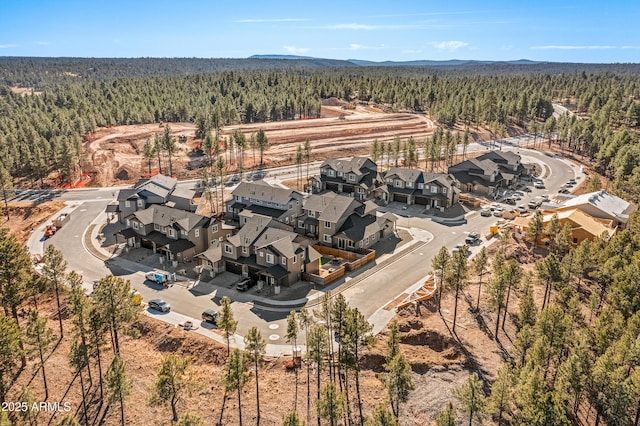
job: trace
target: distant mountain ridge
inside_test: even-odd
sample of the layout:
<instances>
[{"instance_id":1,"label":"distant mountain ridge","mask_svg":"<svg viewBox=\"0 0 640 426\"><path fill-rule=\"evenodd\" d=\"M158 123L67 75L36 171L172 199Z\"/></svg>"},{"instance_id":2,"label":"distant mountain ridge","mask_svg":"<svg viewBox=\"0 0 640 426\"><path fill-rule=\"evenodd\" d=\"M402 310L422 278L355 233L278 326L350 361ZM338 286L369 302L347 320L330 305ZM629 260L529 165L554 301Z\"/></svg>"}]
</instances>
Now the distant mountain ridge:
<instances>
[{"instance_id":1,"label":"distant mountain ridge","mask_svg":"<svg viewBox=\"0 0 640 426\"><path fill-rule=\"evenodd\" d=\"M259 55L253 55L247 59L276 59L295 60L331 62L344 66L346 63L359 66L388 67L408 66L421 67L454 67L480 65L502 64L521 65L530 65L547 63L542 61L535 61L524 59L505 61L498 61L466 60L454 59L441 61L433 60L392 61L373 61L354 59L340 60L293 55L282 54L263 54Z\"/></svg>"}]
</instances>

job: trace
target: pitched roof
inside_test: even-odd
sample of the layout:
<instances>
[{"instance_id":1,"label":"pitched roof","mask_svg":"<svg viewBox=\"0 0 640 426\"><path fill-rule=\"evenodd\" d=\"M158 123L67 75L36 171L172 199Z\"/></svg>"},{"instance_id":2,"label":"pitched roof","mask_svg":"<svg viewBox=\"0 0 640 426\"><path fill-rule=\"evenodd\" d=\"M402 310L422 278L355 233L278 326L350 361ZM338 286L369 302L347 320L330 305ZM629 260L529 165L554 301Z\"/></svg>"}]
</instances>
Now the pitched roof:
<instances>
[{"instance_id":1,"label":"pitched roof","mask_svg":"<svg viewBox=\"0 0 640 426\"><path fill-rule=\"evenodd\" d=\"M274 202L280 204L286 204L295 194L302 198L302 195L293 189L270 185L270 184L262 180L259 180L254 182L241 182L238 186L232 193L233 196L240 196L249 199L251 198L269 202Z\"/></svg>"},{"instance_id":2,"label":"pitched roof","mask_svg":"<svg viewBox=\"0 0 640 426\"><path fill-rule=\"evenodd\" d=\"M222 258L222 246L219 241L213 241L211 246L205 251L195 257L201 257L206 259L213 263L220 261Z\"/></svg>"},{"instance_id":3,"label":"pitched roof","mask_svg":"<svg viewBox=\"0 0 640 426\"><path fill-rule=\"evenodd\" d=\"M623 222L627 222L629 219L629 215L635 210L635 206L626 201L603 190L600 191L579 195L564 202L561 207L577 207L586 204L590 204L603 212L617 218Z\"/></svg>"},{"instance_id":4,"label":"pitched roof","mask_svg":"<svg viewBox=\"0 0 640 426\"><path fill-rule=\"evenodd\" d=\"M349 159L330 159L326 160L321 164L320 169L327 166L339 172L347 173L351 172L357 175L360 175L364 174L363 169L377 171L377 166L369 157L353 157Z\"/></svg>"},{"instance_id":5,"label":"pitched roof","mask_svg":"<svg viewBox=\"0 0 640 426\"><path fill-rule=\"evenodd\" d=\"M378 217L372 215L360 216L356 214L351 214L340 229L337 235L343 235L355 242L360 241L369 236L383 229L385 224L389 221L395 221L385 215Z\"/></svg>"},{"instance_id":6,"label":"pitched roof","mask_svg":"<svg viewBox=\"0 0 640 426\"><path fill-rule=\"evenodd\" d=\"M470 159L457 164L450 167L449 170L458 171L467 171L470 169L479 169L483 170L484 174L491 174L498 171L498 165L492 161L487 159L481 160L473 158L475 159Z\"/></svg>"},{"instance_id":7,"label":"pitched roof","mask_svg":"<svg viewBox=\"0 0 640 426\"><path fill-rule=\"evenodd\" d=\"M548 213L543 216L543 223L546 223L550 221L554 214L557 214L558 219L569 220L578 226L571 227L574 229L579 227L583 229L594 236L599 236L606 232L610 237L615 231L613 224L609 220L609 226L601 220L599 220L576 208L576 209Z\"/></svg>"},{"instance_id":8,"label":"pitched roof","mask_svg":"<svg viewBox=\"0 0 640 426\"><path fill-rule=\"evenodd\" d=\"M415 169L400 167L391 167L385 174L385 178L396 176L400 179L405 182L424 182L423 178L423 171L419 169Z\"/></svg>"},{"instance_id":9,"label":"pitched roof","mask_svg":"<svg viewBox=\"0 0 640 426\"><path fill-rule=\"evenodd\" d=\"M244 224L238 233L228 238L229 243L230 243L237 247L251 245L257 239L267 226L273 222L272 217L270 217L257 214L250 217L246 224Z\"/></svg>"},{"instance_id":10,"label":"pitched roof","mask_svg":"<svg viewBox=\"0 0 640 426\"><path fill-rule=\"evenodd\" d=\"M318 219L323 221L336 222L345 215L363 205L363 203L354 198L329 192L324 194L318 195L316 194L309 196L303 208L314 211L320 212Z\"/></svg>"},{"instance_id":11,"label":"pitched roof","mask_svg":"<svg viewBox=\"0 0 640 426\"><path fill-rule=\"evenodd\" d=\"M152 205L146 209L137 211L131 214L129 217L134 217L144 225L153 224L157 224L161 226L172 226L176 224L186 231L190 231L192 229L202 221L209 219L198 214L182 210L160 205Z\"/></svg>"},{"instance_id":12,"label":"pitched roof","mask_svg":"<svg viewBox=\"0 0 640 426\"><path fill-rule=\"evenodd\" d=\"M476 159L480 160L484 160L486 159L492 161L497 160L501 160L505 161L508 165L516 165L520 161L521 157L520 155L510 151L497 151L495 150L481 155Z\"/></svg>"}]
</instances>

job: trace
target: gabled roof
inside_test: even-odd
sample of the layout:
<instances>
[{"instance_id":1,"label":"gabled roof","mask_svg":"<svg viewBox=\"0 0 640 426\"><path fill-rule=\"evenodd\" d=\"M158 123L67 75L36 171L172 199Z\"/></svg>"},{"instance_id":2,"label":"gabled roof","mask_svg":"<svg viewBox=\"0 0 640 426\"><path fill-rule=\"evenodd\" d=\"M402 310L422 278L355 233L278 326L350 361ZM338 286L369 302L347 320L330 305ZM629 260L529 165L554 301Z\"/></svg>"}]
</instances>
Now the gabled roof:
<instances>
[{"instance_id":1,"label":"gabled roof","mask_svg":"<svg viewBox=\"0 0 640 426\"><path fill-rule=\"evenodd\" d=\"M208 218L197 214L182 210L160 205L153 205L145 209L137 211L131 214L129 218L135 218L144 225L157 224L160 226L173 226L177 225L182 229L189 231L202 222L208 220Z\"/></svg>"},{"instance_id":2,"label":"gabled roof","mask_svg":"<svg viewBox=\"0 0 640 426\"><path fill-rule=\"evenodd\" d=\"M213 263L219 262L222 258L222 246L219 241L213 241L211 246L205 251L197 255L196 257L200 257L205 259Z\"/></svg>"},{"instance_id":3,"label":"gabled roof","mask_svg":"<svg viewBox=\"0 0 640 426\"><path fill-rule=\"evenodd\" d=\"M556 213L560 221L562 219L572 221L576 226L572 227L574 229L579 228L583 229L593 236L599 236L606 232L610 237L615 233L615 229L611 221L605 221L597 219L587 214L576 208L574 209L556 212L552 212L544 214L543 219L543 223L548 223Z\"/></svg>"},{"instance_id":4,"label":"gabled roof","mask_svg":"<svg viewBox=\"0 0 640 426\"><path fill-rule=\"evenodd\" d=\"M414 183L424 182L423 177L423 171L419 169L415 169L400 167L391 167L384 175L385 179L388 178L397 178L405 182L416 182Z\"/></svg>"},{"instance_id":5,"label":"gabled roof","mask_svg":"<svg viewBox=\"0 0 640 426\"><path fill-rule=\"evenodd\" d=\"M510 151L498 151L494 150L487 153L483 154L476 158L478 160L488 160L492 161L505 162L510 165L515 165L519 163L521 159L520 155Z\"/></svg>"},{"instance_id":6,"label":"gabled roof","mask_svg":"<svg viewBox=\"0 0 640 426\"><path fill-rule=\"evenodd\" d=\"M474 159L470 159L449 167L449 173L452 173L452 171L465 171L467 172L472 169L478 169L483 171L483 174L488 175L495 173L499 170L498 165L492 161L487 159L483 160Z\"/></svg>"},{"instance_id":7,"label":"gabled roof","mask_svg":"<svg viewBox=\"0 0 640 426\"><path fill-rule=\"evenodd\" d=\"M373 234L383 229L385 225L389 221L395 222L395 218L393 219L386 215L378 217L372 215L360 216L352 213L339 230L338 235L342 235L355 242L363 240L364 238Z\"/></svg>"},{"instance_id":8,"label":"gabled roof","mask_svg":"<svg viewBox=\"0 0 640 426\"><path fill-rule=\"evenodd\" d=\"M354 157L350 159L330 159L326 160L321 164L320 168L329 167L338 172L347 173L351 172L359 176L369 172L370 171L377 171L377 165L369 157Z\"/></svg>"},{"instance_id":9,"label":"gabled roof","mask_svg":"<svg viewBox=\"0 0 640 426\"><path fill-rule=\"evenodd\" d=\"M596 208L604 213L616 218L622 222L627 222L631 213L635 210L635 206L626 201L603 190L600 191L579 195L564 202L561 207L578 207L582 205L588 204Z\"/></svg>"},{"instance_id":10,"label":"gabled roof","mask_svg":"<svg viewBox=\"0 0 640 426\"><path fill-rule=\"evenodd\" d=\"M228 242L237 247L251 245L257 239L267 226L268 226L275 221L270 217L257 214L250 217L247 223L242 227L238 233L228 238Z\"/></svg>"},{"instance_id":11,"label":"gabled roof","mask_svg":"<svg viewBox=\"0 0 640 426\"><path fill-rule=\"evenodd\" d=\"M130 199L139 198L137 195L138 190L134 188L127 188L125 189L121 189L118 193L117 200L120 201L124 201Z\"/></svg>"},{"instance_id":12,"label":"gabled roof","mask_svg":"<svg viewBox=\"0 0 640 426\"><path fill-rule=\"evenodd\" d=\"M254 182L241 182L238 186L232 193L233 196L240 196L248 199L251 198L263 201L272 202L280 204L286 204L293 198L302 198L302 194L292 189L271 185L263 180L259 180Z\"/></svg>"},{"instance_id":13,"label":"gabled roof","mask_svg":"<svg viewBox=\"0 0 640 426\"><path fill-rule=\"evenodd\" d=\"M346 214L348 214L364 204L362 202L350 197L329 192L324 194L314 194L308 197L303 207L305 209L313 211L320 212L318 219L320 220L332 222L337 222Z\"/></svg>"}]
</instances>

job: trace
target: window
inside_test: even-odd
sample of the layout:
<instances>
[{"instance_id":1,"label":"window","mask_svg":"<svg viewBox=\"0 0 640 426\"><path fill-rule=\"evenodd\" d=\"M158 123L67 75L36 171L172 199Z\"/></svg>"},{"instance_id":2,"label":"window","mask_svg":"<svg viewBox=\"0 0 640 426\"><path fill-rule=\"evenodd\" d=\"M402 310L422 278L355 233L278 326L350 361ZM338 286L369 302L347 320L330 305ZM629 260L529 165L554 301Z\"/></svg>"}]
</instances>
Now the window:
<instances>
[{"instance_id":1,"label":"window","mask_svg":"<svg viewBox=\"0 0 640 426\"><path fill-rule=\"evenodd\" d=\"M288 206L289 209L292 209L293 207L293 203L289 203Z\"/></svg>"},{"instance_id":2,"label":"window","mask_svg":"<svg viewBox=\"0 0 640 426\"><path fill-rule=\"evenodd\" d=\"M259 252L259 257L262 257L260 258L264 257L264 252L262 251Z\"/></svg>"},{"instance_id":3,"label":"window","mask_svg":"<svg viewBox=\"0 0 640 426\"><path fill-rule=\"evenodd\" d=\"M160 231L161 228L159 224L155 223L157 224L154 224L154 230L156 231Z\"/></svg>"},{"instance_id":4,"label":"window","mask_svg":"<svg viewBox=\"0 0 640 426\"><path fill-rule=\"evenodd\" d=\"M350 240L347 240L347 247L352 248L356 247L355 246L354 242Z\"/></svg>"},{"instance_id":5,"label":"window","mask_svg":"<svg viewBox=\"0 0 640 426\"><path fill-rule=\"evenodd\" d=\"M369 237L366 237L365 240L365 244L368 245L369 243Z\"/></svg>"},{"instance_id":6,"label":"window","mask_svg":"<svg viewBox=\"0 0 640 426\"><path fill-rule=\"evenodd\" d=\"M284 256L281 258L281 262L283 266L286 266L287 264L287 260Z\"/></svg>"},{"instance_id":7,"label":"window","mask_svg":"<svg viewBox=\"0 0 640 426\"><path fill-rule=\"evenodd\" d=\"M181 230L181 234L184 238L185 237L188 235L188 232L185 230Z\"/></svg>"},{"instance_id":8,"label":"window","mask_svg":"<svg viewBox=\"0 0 640 426\"><path fill-rule=\"evenodd\" d=\"M298 220L298 228L303 228L304 226L304 221L300 220Z\"/></svg>"},{"instance_id":9,"label":"window","mask_svg":"<svg viewBox=\"0 0 640 426\"><path fill-rule=\"evenodd\" d=\"M235 198L236 201L239 202L241 201L241 197L238 195L236 195Z\"/></svg>"},{"instance_id":10,"label":"window","mask_svg":"<svg viewBox=\"0 0 640 426\"><path fill-rule=\"evenodd\" d=\"M418 189L422 189L424 188L424 184L422 183L418 183Z\"/></svg>"},{"instance_id":11,"label":"window","mask_svg":"<svg viewBox=\"0 0 640 426\"><path fill-rule=\"evenodd\" d=\"M349 174L348 179L349 181L354 182L356 181L356 176L353 174Z\"/></svg>"},{"instance_id":12,"label":"window","mask_svg":"<svg viewBox=\"0 0 640 426\"><path fill-rule=\"evenodd\" d=\"M342 177L343 176L343 172L338 171L337 174L338 177Z\"/></svg>"},{"instance_id":13,"label":"window","mask_svg":"<svg viewBox=\"0 0 640 426\"><path fill-rule=\"evenodd\" d=\"M331 236L326 234L323 237L323 241L326 243L331 243Z\"/></svg>"},{"instance_id":14,"label":"window","mask_svg":"<svg viewBox=\"0 0 640 426\"><path fill-rule=\"evenodd\" d=\"M393 186L400 188L404 187L403 186L403 181L398 179L398 180L395 181L395 185Z\"/></svg>"},{"instance_id":15,"label":"window","mask_svg":"<svg viewBox=\"0 0 640 426\"><path fill-rule=\"evenodd\" d=\"M246 218L248 217L244 217L243 219L243 223L246 224L248 219Z\"/></svg>"},{"instance_id":16,"label":"window","mask_svg":"<svg viewBox=\"0 0 640 426\"><path fill-rule=\"evenodd\" d=\"M438 191L438 187L434 185L432 186L431 187L431 193L437 193Z\"/></svg>"},{"instance_id":17,"label":"window","mask_svg":"<svg viewBox=\"0 0 640 426\"><path fill-rule=\"evenodd\" d=\"M391 178L387 178L386 181L386 183L391 184L393 183L393 179Z\"/></svg>"},{"instance_id":18,"label":"window","mask_svg":"<svg viewBox=\"0 0 640 426\"><path fill-rule=\"evenodd\" d=\"M233 252L231 245L227 244L225 244L225 253L229 253L229 254Z\"/></svg>"},{"instance_id":19,"label":"window","mask_svg":"<svg viewBox=\"0 0 640 426\"><path fill-rule=\"evenodd\" d=\"M373 242L374 241L376 240L376 236L374 233L371 238Z\"/></svg>"},{"instance_id":20,"label":"window","mask_svg":"<svg viewBox=\"0 0 640 426\"><path fill-rule=\"evenodd\" d=\"M266 262L270 264L274 264L274 255L268 253L266 256Z\"/></svg>"},{"instance_id":21,"label":"window","mask_svg":"<svg viewBox=\"0 0 640 426\"><path fill-rule=\"evenodd\" d=\"M359 243L359 247L362 248L363 248L363 243L362 239Z\"/></svg>"},{"instance_id":22,"label":"window","mask_svg":"<svg viewBox=\"0 0 640 426\"><path fill-rule=\"evenodd\" d=\"M413 182L409 181L409 183L408 181L406 185L408 188L412 188L413 186Z\"/></svg>"},{"instance_id":23,"label":"window","mask_svg":"<svg viewBox=\"0 0 640 426\"><path fill-rule=\"evenodd\" d=\"M242 249L242 253L244 254L248 254L248 248L245 246L243 246Z\"/></svg>"},{"instance_id":24,"label":"window","mask_svg":"<svg viewBox=\"0 0 640 426\"><path fill-rule=\"evenodd\" d=\"M285 223L288 224L290 222L289 217L285 217Z\"/></svg>"},{"instance_id":25,"label":"window","mask_svg":"<svg viewBox=\"0 0 640 426\"><path fill-rule=\"evenodd\" d=\"M137 202L137 206L140 207L144 207L144 200L142 199L138 199Z\"/></svg>"},{"instance_id":26,"label":"window","mask_svg":"<svg viewBox=\"0 0 640 426\"><path fill-rule=\"evenodd\" d=\"M173 228L167 228L167 235L171 236L169 237L173 237L175 236L175 232Z\"/></svg>"},{"instance_id":27,"label":"window","mask_svg":"<svg viewBox=\"0 0 640 426\"><path fill-rule=\"evenodd\" d=\"M199 238L200 234L200 229L198 228L196 228L194 234L196 238Z\"/></svg>"},{"instance_id":28,"label":"window","mask_svg":"<svg viewBox=\"0 0 640 426\"><path fill-rule=\"evenodd\" d=\"M308 216L314 218L315 218L315 214L316 215L315 211L308 211Z\"/></svg>"},{"instance_id":29,"label":"window","mask_svg":"<svg viewBox=\"0 0 640 426\"><path fill-rule=\"evenodd\" d=\"M297 262L297 257L295 254L293 257L293 264L296 264Z\"/></svg>"},{"instance_id":30,"label":"window","mask_svg":"<svg viewBox=\"0 0 640 426\"><path fill-rule=\"evenodd\" d=\"M442 194L447 194L447 189L443 187L442 190Z\"/></svg>"},{"instance_id":31,"label":"window","mask_svg":"<svg viewBox=\"0 0 640 426\"><path fill-rule=\"evenodd\" d=\"M333 177L335 176L335 171L331 169L330 168L327 172L328 176Z\"/></svg>"},{"instance_id":32,"label":"window","mask_svg":"<svg viewBox=\"0 0 640 426\"><path fill-rule=\"evenodd\" d=\"M332 228L331 227L331 222L327 221L324 222L324 227L328 229Z\"/></svg>"},{"instance_id":33,"label":"window","mask_svg":"<svg viewBox=\"0 0 640 426\"><path fill-rule=\"evenodd\" d=\"M131 202L128 200L125 201L125 206L126 208L130 208L131 206Z\"/></svg>"},{"instance_id":34,"label":"window","mask_svg":"<svg viewBox=\"0 0 640 426\"><path fill-rule=\"evenodd\" d=\"M126 222L127 226L127 227L131 227L131 222L128 218Z\"/></svg>"},{"instance_id":35,"label":"window","mask_svg":"<svg viewBox=\"0 0 640 426\"><path fill-rule=\"evenodd\" d=\"M139 229L139 225L137 221L136 223L135 221L131 224L133 224L133 229L137 230Z\"/></svg>"}]
</instances>

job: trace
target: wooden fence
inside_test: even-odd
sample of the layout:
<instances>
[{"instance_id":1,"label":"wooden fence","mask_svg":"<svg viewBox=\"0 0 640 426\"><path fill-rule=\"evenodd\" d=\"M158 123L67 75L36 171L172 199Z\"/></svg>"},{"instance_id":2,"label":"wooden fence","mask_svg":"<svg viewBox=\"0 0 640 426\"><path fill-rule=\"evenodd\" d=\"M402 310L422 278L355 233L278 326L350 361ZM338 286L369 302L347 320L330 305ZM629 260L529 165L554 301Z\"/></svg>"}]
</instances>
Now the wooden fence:
<instances>
[{"instance_id":1,"label":"wooden fence","mask_svg":"<svg viewBox=\"0 0 640 426\"><path fill-rule=\"evenodd\" d=\"M324 276L321 276L314 274L303 273L302 277L304 280L312 282L316 284L325 285L329 284L344 276L346 272L349 272L357 269L374 260L375 258L375 250L368 249L364 250L366 254L361 254L333 248L319 245L315 245L313 246L321 255L330 256L348 261L334 271Z\"/></svg>"}]
</instances>

